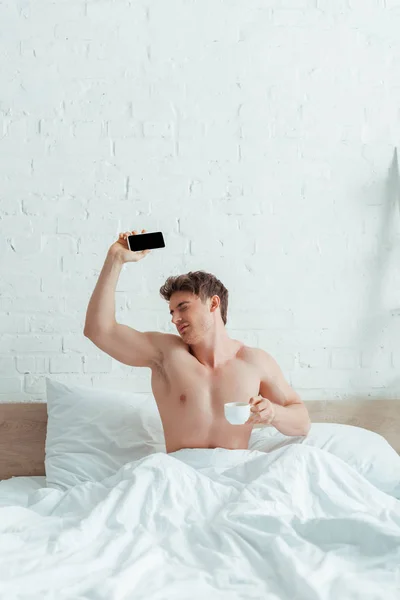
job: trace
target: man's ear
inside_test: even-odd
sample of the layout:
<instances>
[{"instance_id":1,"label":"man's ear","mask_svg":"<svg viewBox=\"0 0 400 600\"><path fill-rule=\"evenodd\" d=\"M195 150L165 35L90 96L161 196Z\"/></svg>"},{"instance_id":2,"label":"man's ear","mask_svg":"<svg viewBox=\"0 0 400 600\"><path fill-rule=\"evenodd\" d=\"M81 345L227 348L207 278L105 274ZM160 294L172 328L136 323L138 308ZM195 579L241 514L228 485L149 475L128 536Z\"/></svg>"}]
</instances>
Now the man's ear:
<instances>
[{"instance_id":1,"label":"man's ear","mask_svg":"<svg viewBox=\"0 0 400 600\"><path fill-rule=\"evenodd\" d=\"M211 299L210 304L211 310L213 311L217 309L220 304L220 299L218 295L214 295Z\"/></svg>"}]
</instances>

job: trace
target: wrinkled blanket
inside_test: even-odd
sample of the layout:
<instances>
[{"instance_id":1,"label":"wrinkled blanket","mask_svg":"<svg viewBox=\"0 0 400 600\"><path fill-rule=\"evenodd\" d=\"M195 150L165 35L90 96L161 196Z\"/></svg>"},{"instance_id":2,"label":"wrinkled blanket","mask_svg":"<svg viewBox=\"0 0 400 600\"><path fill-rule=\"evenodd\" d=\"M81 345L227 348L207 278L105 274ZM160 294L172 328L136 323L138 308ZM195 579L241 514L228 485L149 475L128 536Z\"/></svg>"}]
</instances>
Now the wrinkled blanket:
<instances>
[{"instance_id":1,"label":"wrinkled blanket","mask_svg":"<svg viewBox=\"0 0 400 600\"><path fill-rule=\"evenodd\" d=\"M261 600L400 600L400 501L375 487L341 459L321 449L293 444L269 452L217 449L186 449L171 454L157 453L127 464L102 482L80 484L64 492L46 487L32 492L26 506L0 506L0 600L28 599L87 600Z\"/></svg>"}]
</instances>

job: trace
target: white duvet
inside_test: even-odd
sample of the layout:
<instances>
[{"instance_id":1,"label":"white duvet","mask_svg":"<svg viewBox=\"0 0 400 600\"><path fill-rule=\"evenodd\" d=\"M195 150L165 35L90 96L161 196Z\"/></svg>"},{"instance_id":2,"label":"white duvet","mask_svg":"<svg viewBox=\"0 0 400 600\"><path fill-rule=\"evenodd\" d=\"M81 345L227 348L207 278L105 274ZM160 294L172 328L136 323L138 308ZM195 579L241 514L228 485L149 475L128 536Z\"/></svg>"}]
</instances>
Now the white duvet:
<instances>
[{"instance_id":1,"label":"white duvet","mask_svg":"<svg viewBox=\"0 0 400 600\"><path fill-rule=\"evenodd\" d=\"M262 600L400 600L400 501L375 487L339 458L321 449L295 444L266 453L252 450L189 449L170 454L158 453L130 463L102 482L80 484L65 492L48 488L34 491L23 506L0 506L0 599L113 600Z\"/></svg>"}]
</instances>

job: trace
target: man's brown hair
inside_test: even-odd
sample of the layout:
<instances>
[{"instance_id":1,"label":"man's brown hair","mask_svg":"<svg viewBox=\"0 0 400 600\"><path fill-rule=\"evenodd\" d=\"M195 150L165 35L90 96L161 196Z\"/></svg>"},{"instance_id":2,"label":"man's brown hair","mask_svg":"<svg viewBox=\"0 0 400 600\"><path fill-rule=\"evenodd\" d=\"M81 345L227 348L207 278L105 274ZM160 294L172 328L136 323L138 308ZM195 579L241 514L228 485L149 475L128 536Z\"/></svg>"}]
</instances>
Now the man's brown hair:
<instances>
[{"instance_id":1,"label":"man's brown hair","mask_svg":"<svg viewBox=\"0 0 400 600\"><path fill-rule=\"evenodd\" d=\"M220 299L220 306L221 316L225 326L227 322L228 291L221 281L211 274L201 270L200 271L190 272L181 275L168 277L165 283L160 289L160 294L165 300L169 301L173 293L180 291L189 291L198 296L204 305L207 298L211 298L214 295L218 295Z\"/></svg>"}]
</instances>

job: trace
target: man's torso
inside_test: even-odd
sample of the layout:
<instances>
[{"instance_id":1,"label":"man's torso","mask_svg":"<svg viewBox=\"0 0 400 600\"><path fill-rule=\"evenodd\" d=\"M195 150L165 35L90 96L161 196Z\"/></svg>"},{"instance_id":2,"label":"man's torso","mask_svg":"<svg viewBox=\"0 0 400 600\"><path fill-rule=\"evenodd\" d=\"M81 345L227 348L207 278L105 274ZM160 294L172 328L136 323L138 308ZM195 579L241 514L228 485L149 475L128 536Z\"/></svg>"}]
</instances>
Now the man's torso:
<instances>
[{"instance_id":1,"label":"man's torso","mask_svg":"<svg viewBox=\"0 0 400 600\"><path fill-rule=\"evenodd\" d=\"M217 369L213 370L201 364L189 351L189 346L177 336L166 334L163 344L163 361L152 368L151 385L163 425L167 454L183 448L213 448L220 447L232 449L247 449L253 425L232 425L226 419L224 413L224 403L239 401L249 401L251 397L259 394L260 382L260 373L253 356L256 350L236 340L237 352L226 364Z\"/></svg>"}]
</instances>

